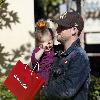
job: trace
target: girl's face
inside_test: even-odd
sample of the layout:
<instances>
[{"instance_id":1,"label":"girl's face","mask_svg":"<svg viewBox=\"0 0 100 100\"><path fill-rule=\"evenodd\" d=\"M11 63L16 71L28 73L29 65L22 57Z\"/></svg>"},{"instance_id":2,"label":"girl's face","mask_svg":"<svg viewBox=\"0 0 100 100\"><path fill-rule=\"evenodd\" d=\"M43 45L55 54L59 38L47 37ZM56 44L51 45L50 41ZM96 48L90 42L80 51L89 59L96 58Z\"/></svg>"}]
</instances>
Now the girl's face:
<instances>
[{"instance_id":1,"label":"girl's face","mask_svg":"<svg viewBox=\"0 0 100 100\"><path fill-rule=\"evenodd\" d=\"M46 34L42 36L40 41L39 46L44 49L46 50L44 51L49 51L53 46L53 40L51 34Z\"/></svg>"}]
</instances>

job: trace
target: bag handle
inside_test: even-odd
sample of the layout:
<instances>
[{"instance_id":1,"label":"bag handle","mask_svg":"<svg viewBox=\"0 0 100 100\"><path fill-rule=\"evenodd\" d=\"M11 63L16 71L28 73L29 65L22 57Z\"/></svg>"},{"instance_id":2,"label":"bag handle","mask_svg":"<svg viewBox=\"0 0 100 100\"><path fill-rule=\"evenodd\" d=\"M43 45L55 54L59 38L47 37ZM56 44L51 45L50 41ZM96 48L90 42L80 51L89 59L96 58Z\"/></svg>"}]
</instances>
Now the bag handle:
<instances>
[{"instance_id":1,"label":"bag handle","mask_svg":"<svg viewBox=\"0 0 100 100\"><path fill-rule=\"evenodd\" d=\"M35 67L34 65L34 69L33 67L31 71L30 69L31 75L31 77L33 73L36 68L38 68L38 72L39 70L39 62L36 62ZM27 64L23 64L25 65L25 71L27 68L28 67L30 66ZM38 78L38 77L37 76L37 78Z\"/></svg>"},{"instance_id":2,"label":"bag handle","mask_svg":"<svg viewBox=\"0 0 100 100\"><path fill-rule=\"evenodd\" d=\"M34 66L35 67L31 69L34 71L37 67L39 72L39 62L37 61Z\"/></svg>"}]
</instances>

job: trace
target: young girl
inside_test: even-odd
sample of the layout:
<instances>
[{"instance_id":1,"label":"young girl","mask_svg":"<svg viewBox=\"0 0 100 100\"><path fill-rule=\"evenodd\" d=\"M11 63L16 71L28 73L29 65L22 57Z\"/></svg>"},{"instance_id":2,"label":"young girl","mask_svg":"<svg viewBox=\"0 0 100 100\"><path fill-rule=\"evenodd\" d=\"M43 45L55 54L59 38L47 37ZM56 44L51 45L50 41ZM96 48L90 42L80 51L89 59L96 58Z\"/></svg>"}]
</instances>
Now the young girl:
<instances>
[{"instance_id":1,"label":"young girl","mask_svg":"<svg viewBox=\"0 0 100 100\"><path fill-rule=\"evenodd\" d=\"M47 23L47 22L42 19L43 20L39 20L36 24L36 28L34 33L35 35L35 47L36 47L33 51L31 58L31 62L32 62L33 69L35 69L35 72L39 75L45 80L45 84L43 85L47 85L48 83L49 76L51 69L54 59L54 55L55 55L53 46L54 40L53 42L54 36L54 34L51 28L48 28Z\"/></svg>"}]
</instances>

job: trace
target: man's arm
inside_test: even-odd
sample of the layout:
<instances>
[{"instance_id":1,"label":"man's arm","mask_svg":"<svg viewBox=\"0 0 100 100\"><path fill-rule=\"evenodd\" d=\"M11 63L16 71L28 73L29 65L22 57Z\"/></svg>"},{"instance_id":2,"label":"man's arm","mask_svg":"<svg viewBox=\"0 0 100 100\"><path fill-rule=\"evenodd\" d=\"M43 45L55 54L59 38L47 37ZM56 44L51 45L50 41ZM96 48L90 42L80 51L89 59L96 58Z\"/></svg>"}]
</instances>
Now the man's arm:
<instances>
[{"instance_id":1,"label":"man's arm","mask_svg":"<svg viewBox=\"0 0 100 100\"><path fill-rule=\"evenodd\" d=\"M83 56L81 54L77 54L77 56L74 56L76 57L69 62L70 64L71 62L71 64L68 70L65 69L65 72L62 74L56 79L52 81L50 81L49 85L45 88L44 88L43 92L45 96L53 96L66 98L70 98L74 96L79 90L85 81L89 73L89 68L88 70L89 64L89 63L87 59Z\"/></svg>"}]
</instances>

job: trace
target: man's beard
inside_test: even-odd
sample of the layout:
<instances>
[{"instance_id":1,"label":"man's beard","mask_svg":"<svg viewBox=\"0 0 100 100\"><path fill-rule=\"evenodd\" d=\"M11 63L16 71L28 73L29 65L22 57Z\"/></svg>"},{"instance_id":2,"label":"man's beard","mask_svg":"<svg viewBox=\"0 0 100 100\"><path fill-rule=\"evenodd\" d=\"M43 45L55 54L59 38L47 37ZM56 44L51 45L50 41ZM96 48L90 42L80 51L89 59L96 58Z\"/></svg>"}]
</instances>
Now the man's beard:
<instances>
[{"instance_id":1,"label":"man's beard","mask_svg":"<svg viewBox=\"0 0 100 100\"><path fill-rule=\"evenodd\" d=\"M61 36L62 35L57 35L57 41L63 44L64 43L68 40L66 38Z\"/></svg>"}]
</instances>

